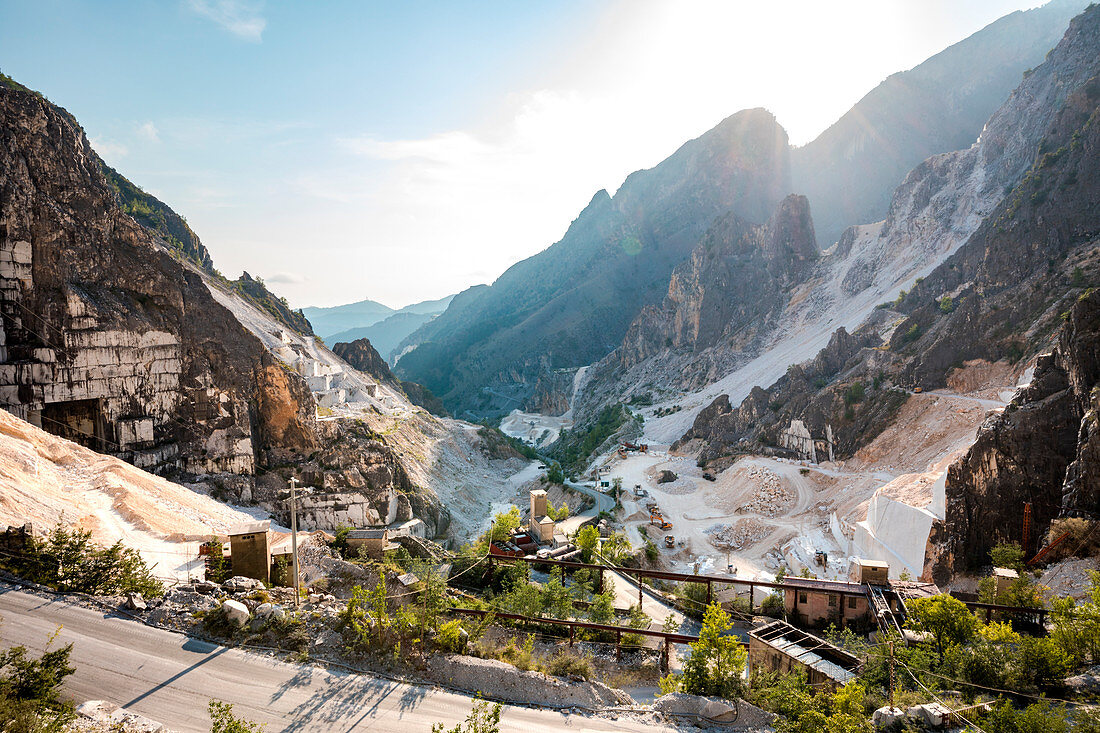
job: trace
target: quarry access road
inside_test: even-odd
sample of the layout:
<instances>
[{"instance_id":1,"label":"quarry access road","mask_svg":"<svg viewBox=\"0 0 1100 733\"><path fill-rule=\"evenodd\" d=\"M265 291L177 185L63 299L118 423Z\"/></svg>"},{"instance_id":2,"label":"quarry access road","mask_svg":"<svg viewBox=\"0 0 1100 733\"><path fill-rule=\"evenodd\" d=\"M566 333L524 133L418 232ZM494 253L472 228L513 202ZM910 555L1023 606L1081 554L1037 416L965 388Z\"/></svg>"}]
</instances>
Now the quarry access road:
<instances>
[{"instance_id":1,"label":"quarry access road","mask_svg":"<svg viewBox=\"0 0 1100 733\"><path fill-rule=\"evenodd\" d=\"M213 698L233 704L236 715L267 724L267 732L286 731L427 731L435 721L450 726L464 719L471 709L471 697L426 686L408 684L318 666L293 664L255 653L225 647L146 626L120 616L91 609L59 597L42 597L17 590L14 586L0 582L0 640L6 646L22 644L37 656L58 627L62 627L54 645L73 643L71 662L77 671L63 685L64 696L79 703L88 699L105 700L159 721L178 733L204 733L210 729L207 704ZM673 731L667 727L625 716L615 719L506 705L501 722L502 731Z\"/></svg>"}]
</instances>

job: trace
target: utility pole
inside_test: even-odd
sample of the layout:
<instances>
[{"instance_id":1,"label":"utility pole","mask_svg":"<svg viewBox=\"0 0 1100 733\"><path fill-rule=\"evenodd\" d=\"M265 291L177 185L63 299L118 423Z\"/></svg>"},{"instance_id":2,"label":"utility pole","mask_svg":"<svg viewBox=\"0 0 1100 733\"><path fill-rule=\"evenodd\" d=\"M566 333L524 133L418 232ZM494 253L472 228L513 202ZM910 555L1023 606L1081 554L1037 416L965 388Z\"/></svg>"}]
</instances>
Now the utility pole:
<instances>
[{"instance_id":1,"label":"utility pole","mask_svg":"<svg viewBox=\"0 0 1100 733\"><path fill-rule=\"evenodd\" d=\"M296 485L298 480L292 476L289 480L290 486L291 519L292 539L292 559L293 581L295 597L295 607L300 607L300 583L298 553L296 509Z\"/></svg>"},{"instance_id":2,"label":"utility pole","mask_svg":"<svg viewBox=\"0 0 1100 733\"><path fill-rule=\"evenodd\" d=\"M890 655L890 666L889 689L889 706L891 710L894 708L895 669L894 662L894 641L892 638L889 643Z\"/></svg>"}]
</instances>

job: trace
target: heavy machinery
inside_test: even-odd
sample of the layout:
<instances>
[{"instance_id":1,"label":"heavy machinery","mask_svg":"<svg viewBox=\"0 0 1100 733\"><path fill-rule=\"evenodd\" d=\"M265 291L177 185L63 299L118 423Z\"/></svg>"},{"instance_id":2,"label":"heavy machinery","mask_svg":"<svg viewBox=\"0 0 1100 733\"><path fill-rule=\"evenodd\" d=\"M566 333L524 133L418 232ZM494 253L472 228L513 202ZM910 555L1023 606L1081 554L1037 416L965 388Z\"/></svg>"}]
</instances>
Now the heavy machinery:
<instances>
[{"instance_id":1,"label":"heavy machinery","mask_svg":"<svg viewBox=\"0 0 1100 733\"><path fill-rule=\"evenodd\" d=\"M675 547L675 540L674 536L670 534L664 536L664 543L666 547L671 549Z\"/></svg>"},{"instance_id":2,"label":"heavy machinery","mask_svg":"<svg viewBox=\"0 0 1100 733\"><path fill-rule=\"evenodd\" d=\"M672 529L673 525L665 519L659 511L651 511L650 518L650 525L657 525L661 530L666 531Z\"/></svg>"}]
</instances>

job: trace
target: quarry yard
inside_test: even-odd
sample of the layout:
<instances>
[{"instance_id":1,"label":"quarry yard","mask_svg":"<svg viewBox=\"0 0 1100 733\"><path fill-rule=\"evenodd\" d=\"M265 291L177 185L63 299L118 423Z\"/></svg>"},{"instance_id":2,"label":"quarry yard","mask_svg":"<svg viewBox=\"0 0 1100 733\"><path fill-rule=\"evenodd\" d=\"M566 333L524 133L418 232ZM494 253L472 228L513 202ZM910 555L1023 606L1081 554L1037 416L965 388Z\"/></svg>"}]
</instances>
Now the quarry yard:
<instances>
[{"instance_id":1,"label":"quarry yard","mask_svg":"<svg viewBox=\"0 0 1100 733\"><path fill-rule=\"evenodd\" d=\"M651 444L649 453L630 453L624 458L613 452L602 458L610 470L603 480L621 478L623 487L621 519L633 544L653 541L665 563L673 570L768 578L783 565L795 572L807 567L820 577L842 577L850 554L885 552L896 571L921 572L908 558L923 554L928 528L922 523L938 512L942 516L942 488L947 467L973 443L977 430L991 410L1002 409L1017 387L1031 377L1002 363L972 362L953 372L948 388L910 395L891 426L848 460L818 463L760 456L745 456L707 481L693 454L672 455L664 445ZM876 495L880 501L912 508L920 516L897 518L889 541L865 534L872 547L854 545L858 523L868 524L868 512ZM647 504L654 500L673 528L666 532L651 524ZM814 558L817 550L828 554L828 567L822 567ZM661 471L672 471L676 480L657 483ZM675 548L667 549L662 540L667 533L675 537ZM639 484L649 495L636 498L633 488Z\"/></svg>"}]
</instances>

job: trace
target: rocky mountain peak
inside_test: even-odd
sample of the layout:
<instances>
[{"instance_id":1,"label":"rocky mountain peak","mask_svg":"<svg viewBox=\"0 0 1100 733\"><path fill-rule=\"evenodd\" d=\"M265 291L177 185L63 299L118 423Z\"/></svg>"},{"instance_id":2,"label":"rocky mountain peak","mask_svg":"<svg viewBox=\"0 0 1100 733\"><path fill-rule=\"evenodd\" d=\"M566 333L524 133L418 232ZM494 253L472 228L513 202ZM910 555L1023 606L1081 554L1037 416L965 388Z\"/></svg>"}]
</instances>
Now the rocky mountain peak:
<instances>
[{"instance_id":1,"label":"rocky mountain peak","mask_svg":"<svg viewBox=\"0 0 1100 733\"><path fill-rule=\"evenodd\" d=\"M373 347L368 339L363 338L347 343L337 343L332 348L333 353L342 359L354 368L378 380L396 384L397 381L386 362Z\"/></svg>"},{"instance_id":2,"label":"rocky mountain peak","mask_svg":"<svg viewBox=\"0 0 1100 733\"><path fill-rule=\"evenodd\" d=\"M819 256L810 209L810 203L806 196L791 194L781 201L775 212L765 226L762 235L763 256L769 263L769 272L790 284L801 282L810 271Z\"/></svg>"}]
</instances>

